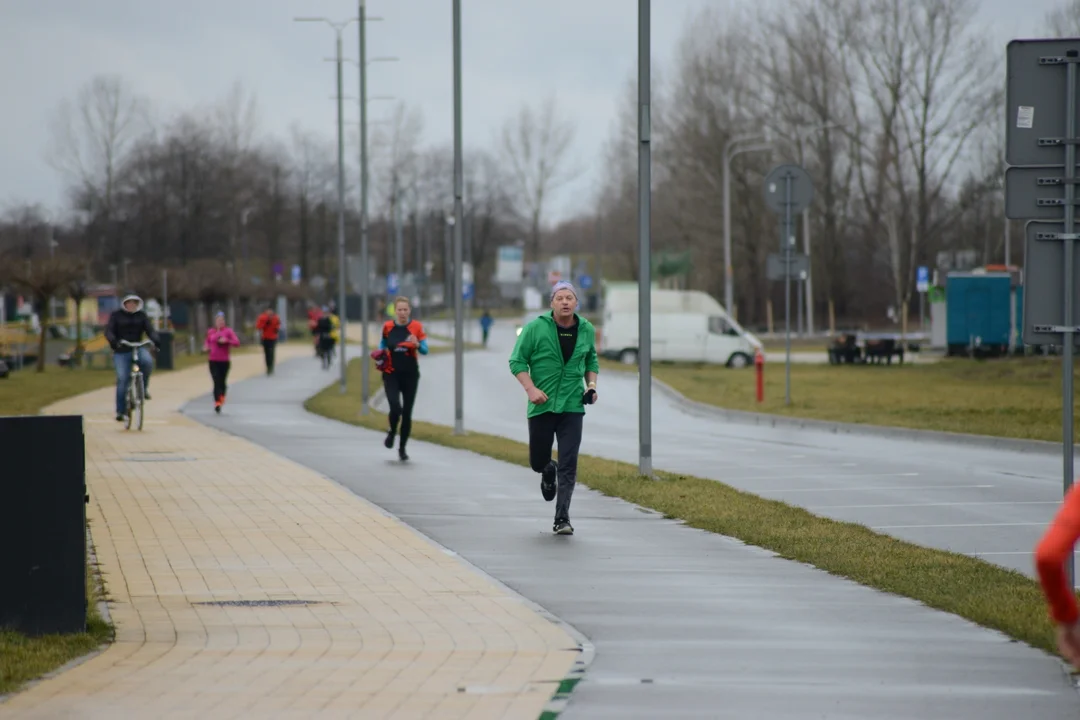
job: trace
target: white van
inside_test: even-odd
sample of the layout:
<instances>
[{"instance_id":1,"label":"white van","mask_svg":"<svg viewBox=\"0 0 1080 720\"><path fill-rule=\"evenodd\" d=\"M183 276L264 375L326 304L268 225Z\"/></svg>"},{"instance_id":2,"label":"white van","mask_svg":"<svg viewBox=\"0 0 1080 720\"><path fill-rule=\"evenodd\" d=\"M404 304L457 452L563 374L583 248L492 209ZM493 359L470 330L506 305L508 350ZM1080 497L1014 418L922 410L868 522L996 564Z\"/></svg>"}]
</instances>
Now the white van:
<instances>
[{"instance_id":1,"label":"white van","mask_svg":"<svg viewBox=\"0 0 1080 720\"><path fill-rule=\"evenodd\" d=\"M715 299L701 291L664 290L654 288L651 292L652 315L651 319L652 359L659 361L714 363L739 368L752 364L756 348L762 348L761 341L736 323ZM601 354L628 364L636 364L638 354L638 289L636 283L613 283L606 288L602 329L599 342Z\"/></svg>"}]
</instances>

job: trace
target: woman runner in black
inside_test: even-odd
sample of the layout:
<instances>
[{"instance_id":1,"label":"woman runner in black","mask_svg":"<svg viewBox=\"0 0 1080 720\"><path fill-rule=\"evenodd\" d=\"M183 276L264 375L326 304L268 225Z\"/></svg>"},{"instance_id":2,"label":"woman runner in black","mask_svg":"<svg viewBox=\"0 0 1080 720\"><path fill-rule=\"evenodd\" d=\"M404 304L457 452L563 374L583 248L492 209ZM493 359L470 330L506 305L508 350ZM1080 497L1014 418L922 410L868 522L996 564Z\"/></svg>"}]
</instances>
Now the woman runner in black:
<instances>
[{"instance_id":1,"label":"woman runner in black","mask_svg":"<svg viewBox=\"0 0 1080 720\"><path fill-rule=\"evenodd\" d=\"M411 415L417 392L419 377L418 354L428 354L426 335L420 322L411 319L411 304L407 297L397 297L394 302L395 319L387 321L383 328L379 348L389 352L389 361L383 371L384 390L390 407L388 432L384 442L385 447L392 448L400 426L400 438L398 448L399 458L403 461L408 460L406 445L411 429Z\"/></svg>"}]
</instances>

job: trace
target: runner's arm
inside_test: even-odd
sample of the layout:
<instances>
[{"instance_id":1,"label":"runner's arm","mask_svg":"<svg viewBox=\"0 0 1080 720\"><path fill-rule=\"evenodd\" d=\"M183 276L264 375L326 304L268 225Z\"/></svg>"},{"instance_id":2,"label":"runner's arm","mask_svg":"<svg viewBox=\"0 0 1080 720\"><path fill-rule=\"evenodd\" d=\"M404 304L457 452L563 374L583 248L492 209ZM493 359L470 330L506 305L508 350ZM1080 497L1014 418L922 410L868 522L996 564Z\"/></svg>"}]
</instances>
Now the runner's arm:
<instances>
[{"instance_id":1,"label":"runner's arm","mask_svg":"<svg viewBox=\"0 0 1080 720\"><path fill-rule=\"evenodd\" d=\"M531 356L535 344L531 324L526 324L518 338L509 358L509 367L511 372L526 391L532 388L534 384L529 373Z\"/></svg>"},{"instance_id":2,"label":"runner's arm","mask_svg":"<svg viewBox=\"0 0 1080 720\"><path fill-rule=\"evenodd\" d=\"M1065 571L1065 561L1073 551L1075 543L1080 536L1080 484L1070 490L1057 514L1036 548L1035 562L1040 582L1049 606L1050 613L1055 622L1066 625L1074 624L1080 616L1074 592L1069 586Z\"/></svg>"}]
</instances>

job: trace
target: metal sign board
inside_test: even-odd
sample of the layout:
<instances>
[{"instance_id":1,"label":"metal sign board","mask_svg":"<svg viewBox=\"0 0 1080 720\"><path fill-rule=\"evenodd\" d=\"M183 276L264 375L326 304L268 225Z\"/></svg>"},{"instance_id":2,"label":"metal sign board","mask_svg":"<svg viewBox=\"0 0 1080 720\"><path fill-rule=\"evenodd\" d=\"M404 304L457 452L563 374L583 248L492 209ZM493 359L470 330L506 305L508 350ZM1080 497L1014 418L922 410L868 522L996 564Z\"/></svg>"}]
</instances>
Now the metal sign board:
<instances>
[{"instance_id":1,"label":"metal sign board","mask_svg":"<svg viewBox=\"0 0 1080 720\"><path fill-rule=\"evenodd\" d=\"M1006 128L1006 163L1011 166L1062 166L1064 162L1064 146L1060 141L1065 137L1066 103L1066 64L1053 62L1053 58L1064 57L1070 51L1080 52L1080 39L1040 39L1036 40L1012 40L1007 47Z\"/></svg>"},{"instance_id":2,"label":"metal sign board","mask_svg":"<svg viewBox=\"0 0 1080 720\"><path fill-rule=\"evenodd\" d=\"M791 179L790 211L792 215L800 213L812 204L814 194L812 182L809 175L802 167L792 164L784 164L776 167L765 177L764 190L765 201L769 209L778 214L783 215L788 211L787 184L787 178Z\"/></svg>"},{"instance_id":3,"label":"metal sign board","mask_svg":"<svg viewBox=\"0 0 1080 720\"><path fill-rule=\"evenodd\" d=\"M590 275L584 274L579 277L578 282L579 285L582 290L589 290L592 286L592 279Z\"/></svg>"},{"instance_id":4,"label":"metal sign board","mask_svg":"<svg viewBox=\"0 0 1080 720\"><path fill-rule=\"evenodd\" d=\"M919 266L917 269L916 281L917 285L917 292L924 293L928 291L930 283L929 268L926 266Z\"/></svg>"},{"instance_id":5,"label":"metal sign board","mask_svg":"<svg viewBox=\"0 0 1080 720\"><path fill-rule=\"evenodd\" d=\"M397 295L399 290L399 281L396 273L389 273L387 276L387 295Z\"/></svg>"},{"instance_id":6,"label":"metal sign board","mask_svg":"<svg viewBox=\"0 0 1080 720\"><path fill-rule=\"evenodd\" d=\"M1065 185L1064 180L1064 166L1057 167L1011 167L1006 170L1005 214L1009 219L1060 221L1064 216Z\"/></svg>"},{"instance_id":7,"label":"metal sign board","mask_svg":"<svg viewBox=\"0 0 1080 720\"><path fill-rule=\"evenodd\" d=\"M1060 345L1064 342L1062 333L1050 331L1044 328L1059 327L1063 324L1064 306L1064 241L1057 239L1047 239L1048 235L1064 233L1064 223L1028 222L1025 228L1025 270L1029 277L1038 278L1038 282L1029 282L1024 285L1022 336L1024 344L1035 345ZM1074 283L1074 307L1080 310L1080 283ZM1080 276L1080 251L1074 255L1074 273ZM1080 340L1080 334L1073 333L1074 344Z\"/></svg>"},{"instance_id":8,"label":"metal sign board","mask_svg":"<svg viewBox=\"0 0 1080 720\"><path fill-rule=\"evenodd\" d=\"M782 280L786 277L797 278L803 277L810 271L810 260L808 255L793 253L787 256L787 262L785 262L785 255L780 253L770 253L767 257L766 269L768 281ZM784 272L787 265L787 273Z\"/></svg>"}]
</instances>

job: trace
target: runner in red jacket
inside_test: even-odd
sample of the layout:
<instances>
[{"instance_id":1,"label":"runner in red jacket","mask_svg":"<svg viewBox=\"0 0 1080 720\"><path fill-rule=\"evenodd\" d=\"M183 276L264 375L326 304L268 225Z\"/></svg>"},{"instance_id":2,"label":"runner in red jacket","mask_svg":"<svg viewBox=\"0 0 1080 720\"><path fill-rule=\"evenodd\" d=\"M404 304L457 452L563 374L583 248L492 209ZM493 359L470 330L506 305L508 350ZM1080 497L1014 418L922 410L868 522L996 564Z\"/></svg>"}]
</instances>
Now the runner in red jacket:
<instances>
[{"instance_id":1,"label":"runner in red jacket","mask_svg":"<svg viewBox=\"0 0 1080 720\"><path fill-rule=\"evenodd\" d=\"M257 319L256 328L260 333L260 337L264 350L265 362L268 375L273 375L276 344L278 340L281 323L280 317L276 313L272 305L268 305L266 309Z\"/></svg>"},{"instance_id":2,"label":"runner in red jacket","mask_svg":"<svg viewBox=\"0 0 1080 720\"><path fill-rule=\"evenodd\" d=\"M1080 618L1074 589L1069 586L1065 565L1067 558L1073 553L1075 544L1080 535L1080 485L1074 485L1066 495L1062 506L1036 548L1035 561L1039 579L1049 606L1050 615L1057 624L1057 643L1061 655L1076 667L1080 667Z\"/></svg>"}]
</instances>

